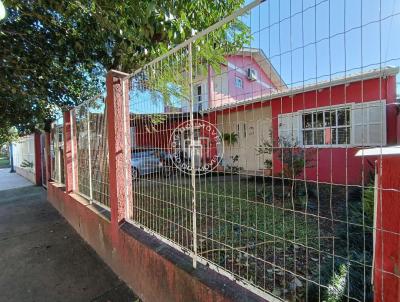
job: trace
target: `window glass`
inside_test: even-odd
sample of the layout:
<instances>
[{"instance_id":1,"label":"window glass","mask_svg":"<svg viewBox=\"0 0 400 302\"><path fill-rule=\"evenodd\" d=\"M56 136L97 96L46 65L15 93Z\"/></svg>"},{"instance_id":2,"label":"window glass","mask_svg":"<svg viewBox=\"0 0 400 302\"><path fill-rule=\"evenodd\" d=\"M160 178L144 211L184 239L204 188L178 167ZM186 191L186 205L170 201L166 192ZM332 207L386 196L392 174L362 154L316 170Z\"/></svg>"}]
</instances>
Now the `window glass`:
<instances>
[{"instance_id":1,"label":"window glass","mask_svg":"<svg viewBox=\"0 0 400 302\"><path fill-rule=\"evenodd\" d=\"M316 127L323 127L323 118L324 112L320 111L322 112L318 112L316 115Z\"/></svg>"},{"instance_id":2,"label":"window glass","mask_svg":"<svg viewBox=\"0 0 400 302\"><path fill-rule=\"evenodd\" d=\"M194 95L195 93L195 97L198 103L200 103L202 100L202 87L201 85L197 85L195 88Z\"/></svg>"},{"instance_id":3,"label":"window glass","mask_svg":"<svg viewBox=\"0 0 400 302\"><path fill-rule=\"evenodd\" d=\"M243 80L239 77L236 76L235 79L235 87L239 88L243 88Z\"/></svg>"},{"instance_id":4,"label":"window glass","mask_svg":"<svg viewBox=\"0 0 400 302\"><path fill-rule=\"evenodd\" d=\"M331 124L331 112L327 111L325 111L325 122L324 126L327 127L331 126L332 122Z\"/></svg>"},{"instance_id":5,"label":"window glass","mask_svg":"<svg viewBox=\"0 0 400 302\"><path fill-rule=\"evenodd\" d=\"M343 128L338 128L338 144L346 144L350 143L350 141L349 128L347 127Z\"/></svg>"},{"instance_id":6,"label":"window glass","mask_svg":"<svg viewBox=\"0 0 400 302\"><path fill-rule=\"evenodd\" d=\"M316 145L320 145L324 144L324 130L315 130L314 135L314 144Z\"/></svg>"},{"instance_id":7,"label":"window glass","mask_svg":"<svg viewBox=\"0 0 400 302\"><path fill-rule=\"evenodd\" d=\"M338 126L348 125L349 121L349 114L346 112L349 110L338 110L337 113L338 122Z\"/></svg>"},{"instance_id":8,"label":"window glass","mask_svg":"<svg viewBox=\"0 0 400 302\"><path fill-rule=\"evenodd\" d=\"M308 130L310 131L304 131L303 138L304 145L312 145L313 143L313 134L312 130Z\"/></svg>"},{"instance_id":9,"label":"window glass","mask_svg":"<svg viewBox=\"0 0 400 302\"><path fill-rule=\"evenodd\" d=\"M303 145L317 145L346 144L350 143L350 108L341 108L333 109L330 108L318 111L311 113L303 113Z\"/></svg>"},{"instance_id":10,"label":"window glass","mask_svg":"<svg viewBox=\"0 0 400 302\"><path fill-rule=\"evenodd\" d=\"M312 115L310 114L304 114L303 117L303 128L312 128Z\"/></svg>"}]
</instances>

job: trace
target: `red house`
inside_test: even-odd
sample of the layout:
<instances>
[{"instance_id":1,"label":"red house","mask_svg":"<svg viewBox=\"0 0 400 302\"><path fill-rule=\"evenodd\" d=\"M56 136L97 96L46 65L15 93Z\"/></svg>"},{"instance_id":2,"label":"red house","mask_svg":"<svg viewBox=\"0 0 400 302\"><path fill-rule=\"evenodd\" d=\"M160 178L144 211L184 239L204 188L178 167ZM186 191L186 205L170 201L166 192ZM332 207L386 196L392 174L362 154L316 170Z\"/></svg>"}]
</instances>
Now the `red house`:
<instances>
[{"instance_id":1,"label":"red house","mask_svg":"<svg viewBox=\"0 0 400 302\"><path fill-rule=\"evenodd\" d=\"M244 173L254 174L264 168L265 160L271 159L274 175L279 174L285 164L279 155L284 147L303 149L306 157L312 157L312 167L306 168L303 175L297 175L295 178L339 184L359 184L368 179L369 167L367 160L354 156L357 151L368 147L394 145L400 140L400 121L396 99L396 75L400 69L390 67L363 72L295 88L288 88L261 50L247 49L239 54L227 56L226 62L218 73L209 68L207 76L200 76L195 79L193 95L196 116L213 124L221 132L221 136L228 134L236 138L234 142L225 141L223 155L219 147L211 148L215 154L209 154L210 146L205 146L198 135L198 143L208 150L206 155L199 155L206 161L220 152L223 159L220 165L229 166L235 165ZM133 146L156 147L170 149L169 142L171 134L177 126L188 119L188 106L183 105L173 113L165 113L166 119L156 125L146 122L142 115L133 115L136 122L131 122ZM271 140L274 148L273 154L259 154L258 147L267 140ZM281 141L286 141L285 147Z\"/></svg>"}]
</instances>

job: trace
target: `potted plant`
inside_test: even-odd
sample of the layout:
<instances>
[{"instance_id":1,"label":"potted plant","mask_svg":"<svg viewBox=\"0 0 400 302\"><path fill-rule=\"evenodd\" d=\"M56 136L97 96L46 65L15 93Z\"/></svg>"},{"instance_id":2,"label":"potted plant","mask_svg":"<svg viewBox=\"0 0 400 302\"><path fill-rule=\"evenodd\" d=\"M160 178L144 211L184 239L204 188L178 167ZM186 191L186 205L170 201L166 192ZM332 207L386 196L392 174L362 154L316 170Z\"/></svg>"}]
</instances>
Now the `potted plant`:
<instances>
[{"instance_id":1,"label":"potted plant","mask_svg":"<svg viewBox=\"0 0 400 302\"><path fill-rule=\"evenodd\" d=\"M258 156L262 156L269 155L269 157L272 155L273 151L272 134L270 130L268 135L269 139L265 140L263 140L257 148L256 148ZM266 158L268 159L264 159L263 163L264 167L265 168L261 169L264 176L272 176L272 169L273 163L271 158Z\"/></svg>"},{"instance_id":2,"label":"potted plant","mask_svg":"<svg viewBox=\"0 0 400 302\"><path fill-rule=\"evenodd\" d=\"M264 177L265 176L272 176L272 161L271 159L267 159L263 162L264 165L264 169L262 169Z\"/></svg>"},{"instance_id":3,"label":"potted plant","mask_svg":"<svg viewBox=\"0 0 400 302\"><path fill-rule=\"evenodd\" d=\"M225 142L229 145L235 145L233 144L237 143L238 139L238 134L234 132L230 132L232 133L223 133L223 138L224 142Z\"/></svg>"}]
</instances>

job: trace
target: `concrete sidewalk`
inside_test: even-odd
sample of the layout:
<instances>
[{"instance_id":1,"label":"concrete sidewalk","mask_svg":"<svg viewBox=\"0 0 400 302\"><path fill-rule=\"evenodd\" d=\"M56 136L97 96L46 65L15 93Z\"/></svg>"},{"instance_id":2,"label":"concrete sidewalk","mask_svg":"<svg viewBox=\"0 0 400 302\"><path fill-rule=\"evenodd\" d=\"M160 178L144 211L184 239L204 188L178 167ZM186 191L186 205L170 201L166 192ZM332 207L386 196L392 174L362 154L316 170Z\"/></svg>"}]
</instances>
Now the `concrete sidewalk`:
<instances>
[{"instance_id":1,"label":"concrete sidewalk","mask_svg":"<svg viewBox=\"0 0 400 302\"><path fill-rule=\"evenodd\" d=\"M32 184L30 181L22 177L16 173L10 173L10 168L3 168L1 169L0 170L0 191L28 186L31 186Z\"/></svg>"},{"instance_id":2,"label":"concrete sidewalk","mask_svg":"<svg viewBox=\"0 0 400 302\"><path fill-rule=\"evenodd\" d=\"M0 191L0 301L65 301L128 302L139 301L130 290L102 261L71 227L46 200L46 192L42 187L25 186L20 188Z\"/></svg>"}]
</instances>

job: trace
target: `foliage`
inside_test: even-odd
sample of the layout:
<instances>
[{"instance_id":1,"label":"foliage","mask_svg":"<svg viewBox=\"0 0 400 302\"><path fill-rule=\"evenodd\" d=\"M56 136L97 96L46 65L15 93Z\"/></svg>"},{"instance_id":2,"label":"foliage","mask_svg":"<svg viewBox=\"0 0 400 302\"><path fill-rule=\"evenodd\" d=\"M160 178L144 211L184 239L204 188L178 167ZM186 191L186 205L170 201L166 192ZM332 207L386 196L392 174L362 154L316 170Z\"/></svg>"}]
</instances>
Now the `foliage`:
<instances>
[{"instance_id":1,"label":"foliage","mask_svg":"<svg viewBox=\"0 0 400 302\"><path fill-rule=\"evenodd\" d=\"M234 20L208 33L205 37L201 37L191 42L191 44L175 51L155 64L145 66L137 75L134 82L137 93L148 92L151 100L155 103L166 105L174 105L185 104L189 105L191 98L191 80L195 81L197 77L204 77L207 73L209 65L212 67L215 73L221 74L221 64L226 63L226 56L239 50L245 45L249 45L251 35L249 27L239 20ZM189 75L191 70L192 66L192 80ZM190 53L192 60L189 60Z\"/></svg>"},{"instance_id":2,"label":"foliage","mask_svg":"<svg viewBox=\"0 0 400 302\"><path fill-rule=\"evenodd\" d=\"M24 168L28 168L32 169L34 165L33 162L29 161L25 159L24 159L22 163L21 162L21 167Z\"/></svg>"},{"instance_id":3,"label":"foliage","mask_svg":"<svg viewBox=\"0 0 400 302\"><path fill-rule=\"evenodd\" d=\"M287 179L292 180L300 176L303 172L305 168L310 168L314 167L315 160L314 155L314 150L312 149L307 150L307 149L300 146L297 140L293 141L283 137L281 137L278 142L280 147L278 154L279 158L283 164L283 176Z\"/></svg>"},{"instance_id":4,"label":"foliage","mask_svg":"<svg viewBox=\"0 0 400 302\"><path fill-rule=\"evenodd\" d=\"M4 157L3 155L0 155L0 168L6 168L10 166L10 162L8 156Z\"/></svg>"},{"instance_id":5,"label":"foliage","mask_svg":"<svg viewBox=\"0 0 400 302\"><path fill-rule=\"evenodd\" d=\"M127 72L132 72L145 63L165 52L186 39L194 33L210 26L235 10L242 4L244 0L212 1L201 0L195 1L178 0L174 1L153 0L145 1L106 1L102 0L86 1L77 0L65 1L39 0L5 0L5 5L9 16L0 23L0 66L3 73L0 79L0 130L16 125L20 132L29 132L36 128L44 128L54 116L55 111L65 107L73 106L90 98L104 89L104 74L106 70L117 69ZM201 48L201 52L208 53L210 46ZM224 35L225 29L217 34Z\"/></svg>"},{"instance_id":6,"label":"foliage","mask_svg":"<svg viewBox=\"0 0 400 302\"><path fill-rule=\"evenodd\" d=\"M372 287L370 283L372 273L373 239L373 213L374 206L373 187L371 184L364 190L358 187L350 188L346 197L348 206L348 219L351 224L341 223L337 223L334 229L335 243L335 251L336 257L328 262L321 263L321 282L329 287L321 293L325 301L348 301L347 295L359 301L372 301ZM319 298L318 290L315 286L310 286L310 301L317 301ZM364 279L367 283L364 290ZM329 278L333 273L333 278ZM342 278L345 274L345 280Z\"/></svg>"},{"instance_id":7,"label":"foliage","mask_svg":"<svg viewBox=\"0 0 400 302\"><path fill-rule=\"evenodd\" d=\"M244 168L238 166L237 164L239 160L239 155L233 155L235 156L231 156L232 164L233 165L227 165L227 170L228 170L233 173L237 173Z\"/></svg>"},{"instance_id":8,"label":"foliage","mask_svg":"<svg viewBox=\"0 0 400 302\"><path fill-rule=\"evenodd\" d=\"M271 155L273 152L273 148L272 133L270 130L268 135L269 139L265 140L262 141L259 146L256 147L256 151L258 156L266 155L264 154ZM273 164L273 161L270 159L265 159L263 163L265 168L268 169L272 168Z\"/></svg>"},{"instance_id":9,"label":"foliage","mask_svg":"<svg viewBox=\"0 0 400 302\"><path fill-rule=\"evenodd\" d=\"M305 168L313 168L315 159L312 150L307 152L307 149L300 147L297 141L285 138L286 137L278 137L277 141L277 145L275 148L272 132L270 129L266 140L265 138L256 149L258 155L262 155L266 154L270 155L274 153L276 154L282 164L282 175L289 184L291 188L290 195L292 196L293 208L295 205L302 207L307 203L307 197L299 196L298 191L298 184L295 180L303 173ZM264 159L264 165L266 169L273 167L273 161L270 159Z\"/></svg>"},{"instance_id":10,"label":"foliage","mask_svg":"<svg viewBox=\"0 0 400 302\"><path fill-rule=\"evenodd\" d=\"M346 288L346 281L348 270L348 269L345 264L341 264L339 267L338 272L333 275L330 285L328 287L328 297L327 302L337 302L341 301L344 297L345 292Z\"/></svg>"},{"instance_id":11,"label":"foliage","mask_svg":"<svg viewBox=\"0 0 400 302\"><path fill-rule=\"evenodd\" d=\"M237 143L238 139L238 134L234 132L230 132L232 133L223 133L223 138L224 142L225 142L229 145L233 145Z\"/></svg>"},{"instance_id":12,"label":"foliage","mask_svg":"<svg viewBox=\"0 0 400 302\"><path fill-rule=\"evenodd\" d=\"M11 142L16 140L18 137L18 131L12 131L13 127L11 127L11 125L9 121L1 121L0 119L0 146ZM0 111L0 115L1 117L1 113Z\"/></svg>"}]
</instances>

